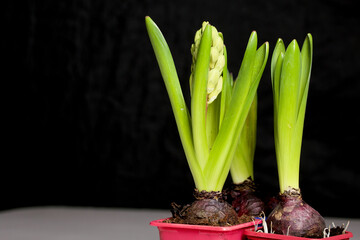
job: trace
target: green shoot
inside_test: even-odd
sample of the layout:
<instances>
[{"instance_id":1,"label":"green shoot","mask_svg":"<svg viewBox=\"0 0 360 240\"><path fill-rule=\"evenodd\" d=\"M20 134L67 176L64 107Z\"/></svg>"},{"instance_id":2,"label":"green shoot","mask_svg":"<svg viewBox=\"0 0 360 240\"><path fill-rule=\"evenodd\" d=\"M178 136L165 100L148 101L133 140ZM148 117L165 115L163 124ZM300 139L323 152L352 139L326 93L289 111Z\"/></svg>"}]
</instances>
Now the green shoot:
<instances>
[{"instance_id":1,"label":"green shoot","mask_svg":"<svg viewBox=\"0 0 360 240\"><path fill-rule=\"evenodd\" d=\"M283 41L279 39L274 50L271 62L271 72L274 107L274 132L276 153L278 169L280 189L281 193L292 188L299 189L299 174L301 147L305 112L309 86L310 77L312 62L313 49L312 36L308 34L303 44L301 51L295 39L290 43L286 50Z\"/></svg>"}]
</instances>

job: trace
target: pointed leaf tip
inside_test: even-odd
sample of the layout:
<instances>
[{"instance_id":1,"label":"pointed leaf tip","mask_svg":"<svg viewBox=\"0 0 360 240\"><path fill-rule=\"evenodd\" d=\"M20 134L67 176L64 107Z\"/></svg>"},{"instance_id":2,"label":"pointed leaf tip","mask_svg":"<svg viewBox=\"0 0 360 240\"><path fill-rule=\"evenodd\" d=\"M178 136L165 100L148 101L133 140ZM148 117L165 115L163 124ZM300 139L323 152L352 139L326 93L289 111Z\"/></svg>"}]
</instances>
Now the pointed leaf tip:
<instances>
[{"instance_id":1,"label":"pointed leaf tip","mask_svg":"<svg viewBox=\"0 0 360 240\"><path fill-rule=\"evenodd\" d=\"M288 49L291 49L291 51L300 51L300 49L298 43L296 39L292 40L292 42L288 45Z\"/></svg>"},{"instance_id":2,"label":"pointed leaf tip","mask_svg":"<svg viewBox=\"0 0 360 240\"><path fill-rule=\"evenodd\" d=\"M152 22L152 20L149 16L145 16L145 21L146 23L151 22Z\"/></svg>"},{"instance_id":3,"label":"pointed leaf tip","mask_svg":"<svg viewBox=\"0 0 360 240\"><path fill-rule=\"evenodd\" d=\"M257 38L257 32L256 31L252 31L250 38L254 38L253 37Z\"/></svg>"}]
</instances>

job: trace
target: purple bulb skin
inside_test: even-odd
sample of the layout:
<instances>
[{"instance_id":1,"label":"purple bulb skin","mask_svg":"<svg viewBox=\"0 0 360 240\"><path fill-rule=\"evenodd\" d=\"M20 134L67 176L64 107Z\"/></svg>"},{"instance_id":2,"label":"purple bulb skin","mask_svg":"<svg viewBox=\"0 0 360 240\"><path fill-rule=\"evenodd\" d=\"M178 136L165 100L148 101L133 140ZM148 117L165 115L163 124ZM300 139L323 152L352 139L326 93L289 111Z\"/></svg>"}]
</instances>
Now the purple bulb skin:
<instances>
[{"instance_id":1,"label":"purple bulb skin","mask_svg":"<svg viewBox=\"0 0 360 240\"><path fill-rule=\"evenodd\" d=\"M239 184L234 184L227 190L226 197L240 217L244 215L252 217L258 217L263 211L264 213L265 205L262 200L258 195L257 189L252 179L248 178L243 182Z\"/></svg>"},{"instance_id":2,"label":"purple bulb skin","mask_svg":"<svg viewBox=\"0 0 360 240\"><path fill-rule=\"evenodd\" d=\"M323 231L325 227L325 222L323 217L313 208L309 205L303 200L299 189L291 189L293 190L287 191L279 196L279 201L277 205L273 210L268 217L266 221L269 229L271 228L275 233L280 234L300 237L311 238L323 238Z\"/></svg>"}]
</instances>

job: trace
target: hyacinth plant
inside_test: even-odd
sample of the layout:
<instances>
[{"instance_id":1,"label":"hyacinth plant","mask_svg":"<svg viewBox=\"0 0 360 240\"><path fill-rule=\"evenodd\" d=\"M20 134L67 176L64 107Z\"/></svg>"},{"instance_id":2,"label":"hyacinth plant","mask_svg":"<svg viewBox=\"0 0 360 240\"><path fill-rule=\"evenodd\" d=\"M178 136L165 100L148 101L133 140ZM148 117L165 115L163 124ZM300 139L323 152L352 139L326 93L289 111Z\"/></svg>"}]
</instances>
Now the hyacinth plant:
<instances>
[{"instance_id":1,"label":"hyacinth plant","mask_svg":"<svg viewBox=\"0 0 360 240\"><path fill-rule=\"evenodd\" d=\"M307 101L312 63L313 49L313 40L311 34L306 35L301 51L296 40L293 40L285 51L285 45L281 39L278 40L273 53L271 63L271 74L273 94L274 110L274 131L276 155L279 179L280 190L279 203L270 214L267 219L268 225L272 225L272 229L277 233L303 237L321 237L325 226L324 220L318 212L303 201L299 187L299 173L301 146L306 106Z\"/></svg>"},{"instance_id":2,"label":"hyacinth plant","mask_svg":"<svg viewBox=\"0 0 360 240\"><path fill-rule=\"evenodd\" d=\"M280 192L283 193L291 189L299 189L299 173L301 146L306 106L311 72L313 47L311 34L308 34L305 40L301 52L296 40L292 41L286 50L282 39L279 39L275 47L271 61L271 73L274 107L274 132L276 156L278 169Z\"/></svg>"},{"instance_id":3,"label":"hyacinth plant","mask_svg":"<svg viewBox=\"0 0 360 240\"><path fill-rule=\"evenodd\" d=\"M257 35L255 31L251 34L237 78L233 85L227 66L227 54L222 35L212 26L208 22L204 22L200 30L196 32L194 42L191 47L192 59L190 82L191 101L189 111L185 102L173 59L165 39L160 30L150 17L146 17L145 20L148 33L169 97L175 118L183 148L195 183L196 192L201 194L194 197L199 200L181 210L177 215L184 219L188 215L197 215L193 218L210 218L209 224L220 225L228 225L230 217L227 211L236 211L221 202L221 206L217 203L223 187L229 171L236 149L240 134L255 96L257 88L267 61L269 48L268 43L264 43L261 47L257 49ZM209 205L215 205L216 212L203 215L205 208L210 209ZM219 210L225 214L220 214L222 219L218 220L211 219L218 214ZM208 224L205 221L200 224Z\"/></svg>"}]
</instances>

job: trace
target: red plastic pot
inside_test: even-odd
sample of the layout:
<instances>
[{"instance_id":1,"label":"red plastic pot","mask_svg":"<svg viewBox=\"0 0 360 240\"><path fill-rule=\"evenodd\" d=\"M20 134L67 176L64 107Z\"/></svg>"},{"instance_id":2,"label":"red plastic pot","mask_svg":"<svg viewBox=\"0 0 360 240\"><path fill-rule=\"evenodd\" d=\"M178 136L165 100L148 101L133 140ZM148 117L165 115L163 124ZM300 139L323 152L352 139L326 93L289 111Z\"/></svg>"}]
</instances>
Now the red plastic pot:
<instances>
[{"instance_id":1,"label":"red plastic pot","mask_svg":"<svg viewBox=\"0 0 360 240\"><path fill-rule=\"evenodd\" d=\"M308 239L315 240L320 240L318 239L325 240L347 240L354 236L351 232L347 232L344 234L328 237L330 238L307 238L291 236L282 235L278 234L274 234L258 232L254 232L253 228L248 230L245 230L245 235L248 240L310 240Z\"/></svg>"},{"instance_id":2,"label":"red plastic pot","mask_svg":"<svg viewBox=\"0 0 360 240\"><path fill-rule=\"evenodd\" d=\"M160 238L160 240L245 240L244 230L249 229L254 229L254 225L260 223L260 220L254 222L250 222L233 226L223 227L214 226L196 225L182 224L166 223L162 222L166 219L151 221L150 225L158 227Z\"/></svg>"}]
</instances>

